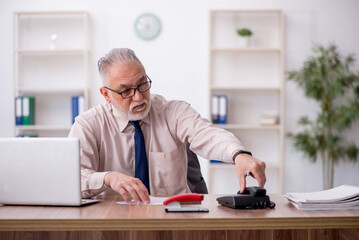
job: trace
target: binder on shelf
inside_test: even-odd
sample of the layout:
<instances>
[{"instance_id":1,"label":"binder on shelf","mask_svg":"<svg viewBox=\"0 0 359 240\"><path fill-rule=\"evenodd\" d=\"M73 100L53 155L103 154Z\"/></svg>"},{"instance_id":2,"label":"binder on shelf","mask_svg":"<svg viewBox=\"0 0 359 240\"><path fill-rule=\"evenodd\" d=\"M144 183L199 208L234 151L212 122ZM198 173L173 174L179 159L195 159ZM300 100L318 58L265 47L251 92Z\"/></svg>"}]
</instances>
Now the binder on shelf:
<instances>
[{"instance_id":1,"label":"binder on shelf","mask_svg":"<svg viewBox=\"0 0 359 240\"><path fill-rule=\"evenodd\" d=\"M86 107L85 100L84 96L79 96L78 98L79 114L83 113L84 111L85 113Z\"/></svg>"},{"instance_id":2,"label":"binder on shelf","mask_svg":"<svg viewBox=\"0 0 359 240\"><path fill-rule=\"evenodd\" d=\"M16 125L22 125L22 98L21 96L17 96L16 98L15 96L15 119Z\"/></svg>"},{"instance_id":3,"label":"binder on shelf","mask_svg":"<svg viewBox=\"0 0 359 240\"><path fill-rule=\"evenodd\" d=\"M80 114L85 111L86 107L85 104L85 100L84 96L73 96L72 99L72 125L75 121L75 118Z\"/></svg>"},{"instance_id":4,"label":"binder on shelf","mask_svg":"<svg viewBox=\"0 0 359 240\"><path fill-rule=\"evenodd\" d=\"M22 138L31 137L38 137L38 135L36 134L24 133L26 134L20 134L15 136L18 137L24 137Z\"/></svg>"},{"instance_id":5,"label":"binder on shelf","mask_svg":"<svg viewBox=\"0 0 359 240\"><path fill-rule=\"evenodd\" d=\"M213 95L212 98L212 106L211 113L212 119L212 123L218 123L219 108L219 104L218 102L219 100L217 95Z\"/></svg>"},{"instance_id":6,"label":"binder on shelf","mask_svg":"<svg viewBox=\"0 0 359 240\"><path fill-rule=\"evenodd\" d=\"M219 111L218 118L218 123L221 124L225 124L227 123L227 119L228 103L228 99L226 95L219 95L218 98Z\"/></svg>"},{"instance_id":7,"label":"binder on shelf","mask_svg":"<svg viewBox=\"0 0 359 240\"><path fill-rule=\"evenodd\" d=\"M22 99L22 125L31 125L35 124L35 98L30 96L23 96Z\"/></svg>"}]
</instances>

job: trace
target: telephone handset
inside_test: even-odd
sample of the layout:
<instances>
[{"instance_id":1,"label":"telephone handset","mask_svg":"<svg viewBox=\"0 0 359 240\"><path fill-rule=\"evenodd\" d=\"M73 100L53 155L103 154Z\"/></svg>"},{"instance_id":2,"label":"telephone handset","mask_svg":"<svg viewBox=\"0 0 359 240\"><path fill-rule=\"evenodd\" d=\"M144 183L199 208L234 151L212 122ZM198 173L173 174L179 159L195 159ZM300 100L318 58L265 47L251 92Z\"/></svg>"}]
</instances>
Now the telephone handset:
<instances>
[{"instance_id":1,"label":"telephone handset","mask_svg":"<svg viewBox=\"0 0 359 240\"><path fill-rule=\"evenodd\" d=\"M275 207L275 203L271 201L268 195L266 195L266 189L257 187L247 187L243 193L238 192L237 195L227 196L225 196L217 198L218 203L224 206L225 206L237 209L258 209L271 208L271 209Z\"/></svg>"}]
</instances>

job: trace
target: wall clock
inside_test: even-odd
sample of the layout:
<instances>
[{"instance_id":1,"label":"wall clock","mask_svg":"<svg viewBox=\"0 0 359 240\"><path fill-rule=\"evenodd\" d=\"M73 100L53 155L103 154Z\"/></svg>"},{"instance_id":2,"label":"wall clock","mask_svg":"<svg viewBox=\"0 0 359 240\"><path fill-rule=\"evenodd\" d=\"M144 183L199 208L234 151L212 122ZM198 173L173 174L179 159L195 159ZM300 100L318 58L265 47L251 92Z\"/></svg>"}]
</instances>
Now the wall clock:
<instances>
[{"instance_id":1,"label":"wall clock","mask_svg":"<svg viewBox=\"0 0 359 240\"><path fill-rule=\"evenodd\" d=\"M137 35L142 39L147 40L151 40L155 38L160 34L161 28L161 23L158 17L153 14L149 13L144 13L146 14L143 14L138 17L137 18L135 22L135 30Z\"/></svg>"}]
</instances>

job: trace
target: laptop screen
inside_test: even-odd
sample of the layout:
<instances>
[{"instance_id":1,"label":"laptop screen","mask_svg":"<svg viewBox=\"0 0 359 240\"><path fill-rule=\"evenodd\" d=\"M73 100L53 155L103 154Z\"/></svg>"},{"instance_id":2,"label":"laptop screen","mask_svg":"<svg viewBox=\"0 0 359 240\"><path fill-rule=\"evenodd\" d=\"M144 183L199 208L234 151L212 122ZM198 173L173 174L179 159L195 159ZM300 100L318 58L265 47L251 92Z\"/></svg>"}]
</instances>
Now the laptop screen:
<instances>
[{"instance_id":1,"label":"laptop screen","mask_svg":"<svg viewBox=\"0 0 359 240\"><path fill-rule=\"evenodd\" d=\"M81 204L80 160L79 140L72 138L0 138L0 203L9 204L44 205L77 205Z\"/></svg>"}]
</instances>

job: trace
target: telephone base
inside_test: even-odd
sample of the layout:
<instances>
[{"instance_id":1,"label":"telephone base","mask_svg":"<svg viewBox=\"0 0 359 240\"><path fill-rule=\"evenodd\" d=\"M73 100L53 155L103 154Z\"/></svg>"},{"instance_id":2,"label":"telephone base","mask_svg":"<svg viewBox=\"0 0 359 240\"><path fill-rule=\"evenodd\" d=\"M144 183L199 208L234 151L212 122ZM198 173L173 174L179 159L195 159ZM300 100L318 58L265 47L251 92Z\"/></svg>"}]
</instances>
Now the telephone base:
<instances>
[{"instance_id":1,"label":"telephone base","mask_svg":"<svg viewBox=\"0 0 359 240\"><path fill-rule=\"evenodd\" d=\"M275 207L275 203L271 201L270 201L268 196L264 197L260 197L244 196L235 195L233 196L225 196L218 198L217 199L218 203L224 206L236 209L256 209L273 208Z\"/></svg>"}]
</instances>

